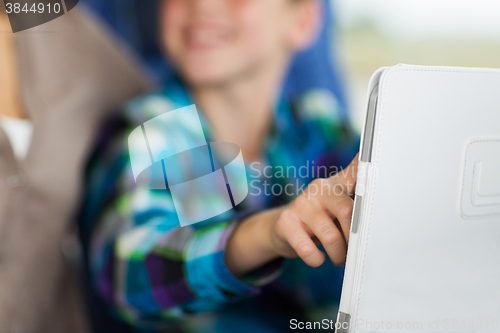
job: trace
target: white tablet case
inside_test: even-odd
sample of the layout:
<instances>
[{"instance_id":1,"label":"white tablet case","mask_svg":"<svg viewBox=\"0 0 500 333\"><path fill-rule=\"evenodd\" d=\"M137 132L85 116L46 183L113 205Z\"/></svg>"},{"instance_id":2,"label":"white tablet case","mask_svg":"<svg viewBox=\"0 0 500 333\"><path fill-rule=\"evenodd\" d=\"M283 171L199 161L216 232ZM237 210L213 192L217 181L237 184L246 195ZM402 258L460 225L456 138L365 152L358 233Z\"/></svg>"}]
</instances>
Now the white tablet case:
<instances>
[{"instance_id":1,"label":"white tablet case","mask_svg":"<svg viewBox=\"0 0 500 333\"><path fill-rule=\"evenodd\" d=\"M378 70L371 79L369 90L370 104L362 140L355 204L341 302L336 332L500 332L500 70L468 68L432 67L399 65Z\"/></svg>"}]
</instances>

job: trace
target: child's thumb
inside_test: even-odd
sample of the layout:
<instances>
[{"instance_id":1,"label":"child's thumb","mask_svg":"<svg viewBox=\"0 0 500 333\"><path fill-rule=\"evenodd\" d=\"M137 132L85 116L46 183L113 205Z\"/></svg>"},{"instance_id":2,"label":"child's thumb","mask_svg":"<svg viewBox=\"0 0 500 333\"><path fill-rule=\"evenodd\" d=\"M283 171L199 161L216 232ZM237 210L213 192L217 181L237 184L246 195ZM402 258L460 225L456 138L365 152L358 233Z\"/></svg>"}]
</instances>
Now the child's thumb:
<instances>
[{"instance_id":1,"label":"child's thumb","mask_svg":"<svg viewBox=\"0 0 500 333\"><path fill-rule=\"evenodd\" d=\"M336 182L344 186L346 193L353 193L355 188L357 175L359 155L359 152L348 166L337 174L337 175L333 177L337 177Z\"/></svg>"}]
</instances>

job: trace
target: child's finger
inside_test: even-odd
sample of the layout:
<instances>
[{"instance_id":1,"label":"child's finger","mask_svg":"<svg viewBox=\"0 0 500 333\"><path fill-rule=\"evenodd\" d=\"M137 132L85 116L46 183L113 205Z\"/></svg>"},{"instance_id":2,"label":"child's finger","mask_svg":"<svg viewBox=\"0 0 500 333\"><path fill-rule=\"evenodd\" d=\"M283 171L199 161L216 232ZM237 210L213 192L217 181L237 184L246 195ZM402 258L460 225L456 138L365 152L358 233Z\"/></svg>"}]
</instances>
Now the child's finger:
<instances>
[{"instance_id":1,"label":"child's finger","mask_svg":"<svg viewBox=\"0 0 500 333\"><path fill-rule=\"evenodd\" d=\"M307 224L321 243L334 265L339 266L344 264L346 256L346 248L343 236L329 215L323 211L318 211Z\"/></svg>"},{"instance_id":2,"label":"child's finger","mask_svg":"<svg viewBox=\"0 0 500 333\"><path fill-rule=\"evenodd\" d=\"M349 240L349 235L352 213L353 212L354 200L346 193L342 193L337 195L338 194L327 195L321 196L318 200L324 208L332 214L335 219L336 217L341 226L347 244Z\"/></svg>"},{"instance_id":3,"label":"child's finger","mask_svg":"<svg viewBox=\"0 0 500 333\"><path fill-rule=\"evenodd\" d=\"M295 221L290 223L290 227L285 230L284 235L285 238L289 244L301 259L308 265L312 267L317 267L321 265L324 261L325 257L324 253L319 250L311 238L304 229L300 223Z\"/></svg>"},{"instance_id":4,"label":"child's finger","mask_svg":"<svg viewBox=\"0 0 500 333\"><path fill-rule=\"evenodd\" d=\"M335 181L335 183L343 187L345 192L351 195L354 193L356 183L358 164L358 153L355 158L351 162L348 167L329 178L330 179Z\"/></svg>"}]
</instances>

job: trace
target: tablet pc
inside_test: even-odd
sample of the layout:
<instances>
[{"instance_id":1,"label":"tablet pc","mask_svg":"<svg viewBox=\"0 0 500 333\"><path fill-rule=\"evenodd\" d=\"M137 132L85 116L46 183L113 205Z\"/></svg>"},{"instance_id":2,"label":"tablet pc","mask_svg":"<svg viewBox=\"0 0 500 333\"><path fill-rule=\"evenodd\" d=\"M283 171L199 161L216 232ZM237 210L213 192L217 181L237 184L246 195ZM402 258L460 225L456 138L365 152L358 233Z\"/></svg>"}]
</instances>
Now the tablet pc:
<instances>
[{"instance_id":1,"label":"tablet pc","mask_svg":"<svg viewBox=\"0 0 500 333\"><path fill-rule=\"evenodd\" d=\"M488 69L399 65L378 70L369 83L367 112L361 143L355 200L342 294L337 323L337 332L500 332L500 70Z\"/></svg>"}]
</instances>

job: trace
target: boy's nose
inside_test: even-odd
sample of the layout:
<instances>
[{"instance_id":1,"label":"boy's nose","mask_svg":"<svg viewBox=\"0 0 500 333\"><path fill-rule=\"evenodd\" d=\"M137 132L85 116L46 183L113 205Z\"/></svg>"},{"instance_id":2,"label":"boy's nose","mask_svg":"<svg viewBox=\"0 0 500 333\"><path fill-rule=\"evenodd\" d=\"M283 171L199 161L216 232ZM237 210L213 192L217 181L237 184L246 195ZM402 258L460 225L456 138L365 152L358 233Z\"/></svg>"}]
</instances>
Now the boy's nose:
<instances>
[{"instance_id":1,"label":"boy's nose","mask_svg":"<svg viewBox=\"0 0 500 333\"><path fill-rule=\"evenodd\" d=\"M192 0L188 0L190 3L192 12L194 17L205 19L215 17L216 15L220 15L224 11L225 7L224 5L228 0ZM229 0L230 2L235 0Z\"/></svg>"}]
</instances>

